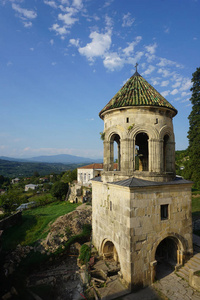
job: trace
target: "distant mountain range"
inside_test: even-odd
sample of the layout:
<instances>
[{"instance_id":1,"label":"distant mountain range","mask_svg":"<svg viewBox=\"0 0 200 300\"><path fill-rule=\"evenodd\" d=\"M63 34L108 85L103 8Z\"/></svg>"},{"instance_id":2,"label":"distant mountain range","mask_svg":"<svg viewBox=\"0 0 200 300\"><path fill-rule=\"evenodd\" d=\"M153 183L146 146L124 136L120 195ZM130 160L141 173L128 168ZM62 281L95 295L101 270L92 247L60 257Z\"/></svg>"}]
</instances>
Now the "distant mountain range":
<instances>
[{"instance_id":1,"label":"distant mountain range","mask_svg":"<svg viewBox=\"0 0 200 300\"><path fill-rule=\"evenodd\" d=\"M59 154L61 155L42 156L35 157L29 158L14 158L10 157L0 156L0 159L3 160L19 162L34 162L49 163L53 163L72 164L77 164L79 163L84 164L82 163L90 164L95 162L96 163L102 163L103 161L103 159L92 159L83 157L75 156L67 154Z\"/></svg>"}]
</instances>

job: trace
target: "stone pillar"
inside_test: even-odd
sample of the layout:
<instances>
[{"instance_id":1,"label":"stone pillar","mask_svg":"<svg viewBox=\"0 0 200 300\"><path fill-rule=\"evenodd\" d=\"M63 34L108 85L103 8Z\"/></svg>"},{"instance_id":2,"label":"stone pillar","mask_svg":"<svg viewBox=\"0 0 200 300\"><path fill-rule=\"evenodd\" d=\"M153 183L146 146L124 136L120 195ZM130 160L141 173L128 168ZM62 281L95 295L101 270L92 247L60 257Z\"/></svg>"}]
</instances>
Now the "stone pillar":
<instances>
[{"instance_id":1,"label":"stone pillar","mask_svg":"<svg viewBox=\"0 0 200 300\"><path fill-rule=\"evenodd\" d=\"M156 260L151 262L150 263L151 280L151 284L153 284L155 281L156 273L156 269L157 261Z\"/></svg>"},{"instance_id":2,"label":"stone pillar","mask_svg":"<svg viewBox=\"0 0 200 300\"><path fill-rule=\"evenodd\" d=\"M104 171L112 171L113 169L114 152L114 144L113 142L105 141L104 142Z\"/></svg>"},{"instance_id":3,"label":"stone pillar","mask_svg":"<svg viewBox=\"0 0 200 300\"><path fill-rule=\"evenodd\" d=\"M129 171L131 164L130 150L129 145L129 139L121 139L121 171L125 171L125 172Z\"/></svg>"}]
</instances>

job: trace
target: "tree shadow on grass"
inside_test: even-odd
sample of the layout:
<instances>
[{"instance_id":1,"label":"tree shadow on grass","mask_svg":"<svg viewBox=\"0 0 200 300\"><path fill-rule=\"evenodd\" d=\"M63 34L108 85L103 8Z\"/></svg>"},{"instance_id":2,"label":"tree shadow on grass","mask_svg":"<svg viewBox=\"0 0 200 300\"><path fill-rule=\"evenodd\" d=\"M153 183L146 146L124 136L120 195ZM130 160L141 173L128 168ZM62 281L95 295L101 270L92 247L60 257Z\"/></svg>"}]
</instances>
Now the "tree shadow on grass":
<instances>
[{"instance_id":1,"label":"tree shadow on grass","mask_svg":"<svg viewBox=\"0 0 200 300\"><path fill-rule=\"evenodd\" d=\"M5 230L3 233L2 238L2 249L3 251L7 251L15 249L17 245L22 243L25 240L27 231L31 229L30 228L37 224L37 220L35 216L33 215L23 215L22 217L22 221L21 223L14 226Z\"/></svg>"}]
</instances>

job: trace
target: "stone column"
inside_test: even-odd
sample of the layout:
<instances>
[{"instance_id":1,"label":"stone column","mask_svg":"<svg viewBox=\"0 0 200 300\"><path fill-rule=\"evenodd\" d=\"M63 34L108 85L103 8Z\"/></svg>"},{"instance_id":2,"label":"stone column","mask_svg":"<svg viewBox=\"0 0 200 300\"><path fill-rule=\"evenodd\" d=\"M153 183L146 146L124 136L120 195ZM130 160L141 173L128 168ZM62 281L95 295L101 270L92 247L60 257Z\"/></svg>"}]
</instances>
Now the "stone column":
<instances>
[{"instance_id":1,"label":"stone column","mask_svg":"<svg viewBox=\"0 0 200 300\"><path fill-rule=\"evenodd\" d=\"M153 284L155 281L156 273L156 269L157 261L156 260L151 262L150 263L151 280L151 284Z\"/></svg>"},{"instance_id":2,"label":"stone column","mask_svg":"<svg viewBox=\"0 0 200 300\"><path fill-rule=\"evenodd\" d=\"M113 170L113 157L114 155L113 142L104 141L104 171L108 171Z\"/></svg>"},{"instance_id":3,"label":"stone column","mask_svg":"<svg viewBox=\"0 0 200 300\"><path fill-rule=\"evenodd\" d=\"M121 139L121 171L127 171L125 172L129 171L131 164L131 158L129 146L129 139Z\"/></svg>"}]
</instances>

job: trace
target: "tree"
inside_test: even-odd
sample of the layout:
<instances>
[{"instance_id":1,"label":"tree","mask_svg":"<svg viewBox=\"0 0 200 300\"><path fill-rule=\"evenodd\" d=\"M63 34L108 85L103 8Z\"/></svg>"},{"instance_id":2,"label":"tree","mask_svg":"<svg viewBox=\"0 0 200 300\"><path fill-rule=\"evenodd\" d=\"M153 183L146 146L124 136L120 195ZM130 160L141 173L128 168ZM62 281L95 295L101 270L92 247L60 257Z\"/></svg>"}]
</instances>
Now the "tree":
<instances>
[{"instance_id":1,"label":"tree","mask_svg":"<svg viewBox=\"0 0 200 300\"><path fill-rule=\"evenodd\" d=\"M68 185L69 184L62 182L59 181L54 183L51 189L51 194L59 200L62 201L64 196L66 196L66 195L68 191Z\"/></svg>"},{"instance_id":2,"label":"tree","mask_svg":"<svg viewBox=\"0 0 200 300\"><path fill-rule=\"evenodd\" d=\"M192 80L193 85L191 89L192 93L190 100L192 104L192 110L188 118L189 120L189 128L188 135L189 143L188 152L189 158L188 163L187 163L185 172L186 176L187 177L191 179L195 182L196 187L200 188L200 133L200 67L196 69L196 71L191 75L193 75Z\"/></svg>"},{"instance_id":3,"label":"tree","mask_svg":"<svg viewBox=\"0 0 200 300\"><path fill-rule=\"evenodd\" d=\"M62 181L66 183L71 183L75 180L77 180L77 169L72 170L74 171L69 170L64 173L61 178Z\"/></svg>"}]
</instances>

